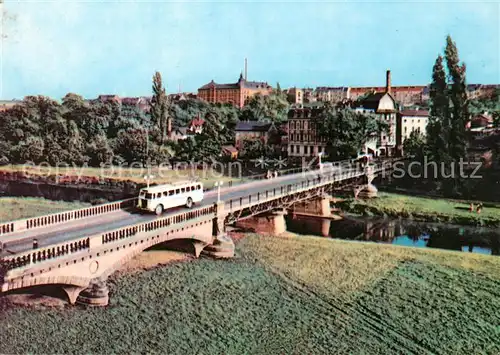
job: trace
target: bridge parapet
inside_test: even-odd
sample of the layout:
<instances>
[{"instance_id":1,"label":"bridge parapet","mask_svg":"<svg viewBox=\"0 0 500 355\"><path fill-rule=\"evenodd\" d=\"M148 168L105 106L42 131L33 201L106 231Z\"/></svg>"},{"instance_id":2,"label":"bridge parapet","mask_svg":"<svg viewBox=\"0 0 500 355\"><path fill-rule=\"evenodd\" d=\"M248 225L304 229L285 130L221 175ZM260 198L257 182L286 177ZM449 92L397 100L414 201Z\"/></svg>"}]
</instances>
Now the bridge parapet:
<instances>
[{"instance_id":1,"label":"bridge parapet","mask_svg":"<svg viewBox=\"0 0 500 355\"><path fill-rule=\"evenodd\" d=\"M42 216L18 220L0 224L0 236L2 236L20 231L33 229L70 221L107 213L117 211L134 205L138 198L129 199L98 205L76 210L63 212Z\"/></svg>"},{"instance_id":2,"label":"bridge parapet","mask_svg":"<svg viewBox=\"0 0 500 355\"><path fill-rule=\"evenodd\" d=\"M315 188L331 184L337 182L357 178L365 175L365 172L360 170L350 170L352 171L336 172L327 172L321 173L316 177L308 178L300 182L270 189L243 197L229 200L225 202L226 210L229 212L233 212L233 210L239 210L250 207L258 203L263 203L283 197L302 192Z\"/></svg>"},{"instance_id":3,"label":"bridge parapet","mask_svg":"<svg viewBox=\"0 0 500 355\"><path fill-rule=\"evenodd\" d=\"M146 233L177 226L185 222L208 216L211 221L217 214L217 205L214 205L206 207L202 207L149 221L121 228L105 233L82 238L68 242L56 244L31 250L10 256L6 256L0 260L1 275L14 270L18 270L21 272L29 268L36 266L42 267L43 264L52 262L65 257L70 257L75 253L82 251L94 251L106 244L119 243L125 239L134 237L140 233Z\"/></svg>"}]
</instances>

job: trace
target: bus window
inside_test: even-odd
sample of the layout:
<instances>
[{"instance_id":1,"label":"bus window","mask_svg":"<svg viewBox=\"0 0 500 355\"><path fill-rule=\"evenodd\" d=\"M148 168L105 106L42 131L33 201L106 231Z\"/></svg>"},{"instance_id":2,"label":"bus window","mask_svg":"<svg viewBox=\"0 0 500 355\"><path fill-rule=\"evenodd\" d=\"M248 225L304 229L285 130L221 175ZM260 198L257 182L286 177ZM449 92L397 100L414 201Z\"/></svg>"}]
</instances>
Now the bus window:
<instances>
[{"instance_id":1,"label":"bus window","mask_svg":"<svg viewBox=\"0 0 500 355\"><path fill-rule=\"evenodd\" d=\"M166 192L163 192L163 196L166 196L164 197L168 196L168 191L164 191Z\"/></svg>"},{"instance_id":2,"label":"bus window","mask_svg":"<svg viewBox=\"0 0 500 355\"><path fill-rule=\"evenodd\" d=\"M180 192L180 189L176 189L175 192L177 194L181 193Z\"/></svg>"},{"instance_id":3,"label":"bus window","mask_svg":"<svg viewBox=\"0 0 500 355\"><path fill-rule=\"evenodd\" d=\"M144 197L146 193L145 191L141 191L140 193L140 197Z\"/></svg>"},{"instance_id":4,"label":"bus window","mask_svg":"<svg viewBox=\"0 0 500 355\"><path fill-rule=\"evenodd\" d=\"M161 198L161 193L157 193L157 198Z\"/></svg>"},{"instance_id":5,"label":"bus window","mask_svg":"<svg viewBox=\"0 0 500 355\"><path fill-rule=\"evenodd\" d=\"M188 186L186 189L187 192L190 192L191 190L191 186Z\"/></svg>"},{"instance_id":6,"label":"bus window","mask_svg":"<svg viewBox=\"0 0 500 355\"><path fill-rule=\"evenodd\" d=\"M152 199L152 194L150 193L146 193L145 196L146 199Z\"/></svg>"},{"instance_id":7,"label":"bus window","mask_svg":"<svg viewBox=\"0 0 500 355\"><path fill-rule=\"evenodd\" d=\"M181 193L185 193L186 191L186 189L185 188L181 188Z\"/></svg>"},{"instance_id":8,"label":"bus window","mask_svg":"<svg viewBox=\"0 0 500 355\"><path fill-rule=\"evenodd\" d=\"M170 195L168 196L173 196L174 194L174 190L170 190L168 194Z\"/></svg>"},{"instance_id":9,"label":"bus window","mask_svg":"<svg viewBox=\"0 0 500 355\"><path fill-rule=\"evenodd\" d=\"M198 191L199 190L201 189L201 185L197 185L196 187Z\"/></svg>"}]
</instances>

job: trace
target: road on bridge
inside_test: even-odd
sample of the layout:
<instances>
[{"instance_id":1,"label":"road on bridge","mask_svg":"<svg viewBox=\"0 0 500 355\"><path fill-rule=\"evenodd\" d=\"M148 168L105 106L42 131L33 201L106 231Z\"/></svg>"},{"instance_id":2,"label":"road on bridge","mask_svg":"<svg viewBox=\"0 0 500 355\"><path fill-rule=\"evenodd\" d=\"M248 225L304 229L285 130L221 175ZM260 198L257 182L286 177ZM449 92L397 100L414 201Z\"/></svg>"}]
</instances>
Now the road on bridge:
<instances>
[{"instance_id":1,"label":"road on bridge","mask_svg":"<svg viewBox=\"0 0 500 355\"><path fill-rule=\"evenodd\" d=\"M84 218L54 225L16 232L4 237L7 241L5 249L1 252L0 257L24 252L32 249L34 239L38 240L38 246L42 247L68 241L79 238L88 237L139 223L148 221L178 213L182 208L171 209L164 212L162 216L157 216L153 214L143 213L132 208L128 210L121 210ZM259 180L221 189L220 197L222 201L243 197L273 188L278 188L317 177L321 174L332 173L334 168L325 169L281 176L273 179ZM196 207L208 206L217 202L217 190L206 192L203 202ZM341 172L348 172L354 170L348 169Z\"/></svg>"}]
</instances>

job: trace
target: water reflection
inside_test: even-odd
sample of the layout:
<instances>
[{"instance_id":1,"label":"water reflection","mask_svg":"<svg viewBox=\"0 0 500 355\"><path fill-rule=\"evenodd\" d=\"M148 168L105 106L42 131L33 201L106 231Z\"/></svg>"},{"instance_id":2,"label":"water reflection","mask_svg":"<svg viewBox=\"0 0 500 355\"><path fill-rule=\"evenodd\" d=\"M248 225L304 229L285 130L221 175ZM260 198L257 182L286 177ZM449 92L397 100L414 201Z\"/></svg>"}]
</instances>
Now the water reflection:
<instances>
[{"instance_id":1,"label":"water reflection","mask_svg":"<svg viewBox=\"0 0 500 355\"><path fill-rule=\"evenodd\" d=\"M378 242L405 246L435 248L495 255L500 255L500 229L476 227L467 227L455 225L417 222L406 220L382 219L350 218L338 221L323 220L304 217L297 218L287 217L287 229L294 233L320 235L341 239Z\"/></svg>"}]
</instances>

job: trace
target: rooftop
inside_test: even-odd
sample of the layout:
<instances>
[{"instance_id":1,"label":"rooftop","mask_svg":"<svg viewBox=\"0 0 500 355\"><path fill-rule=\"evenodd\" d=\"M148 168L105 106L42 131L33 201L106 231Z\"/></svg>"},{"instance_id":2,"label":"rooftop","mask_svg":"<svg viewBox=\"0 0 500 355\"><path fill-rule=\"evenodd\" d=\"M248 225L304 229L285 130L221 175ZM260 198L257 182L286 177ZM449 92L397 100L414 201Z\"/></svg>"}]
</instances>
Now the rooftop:
<instances>
[{"instance_id":1,"label":"rooftop","mask_svg":"<svg viewBox=\"0 0 500 355\"><path fill-rule=\"evenodd\" d=\"M199 90L215 88L216 89L236 89L240 88L259 89L271 89L271 86L266 82L249 81L245 79L240 75L239 81L235 83L221 84L216 83L212 80L210 83L206 84L199 88Z\"/></svg>"},{"instance_id":2,"label":"rooftop","mask_svg":"<svg viewBox=\"0 0 500 355\"><path fill-rule=\"evenodd\" d=\"M401 116L411 116L424 117L428 117L429 115L429 111L427 110L404 110L400 111L400 113Z\"/></svg>"}]
</instances>

